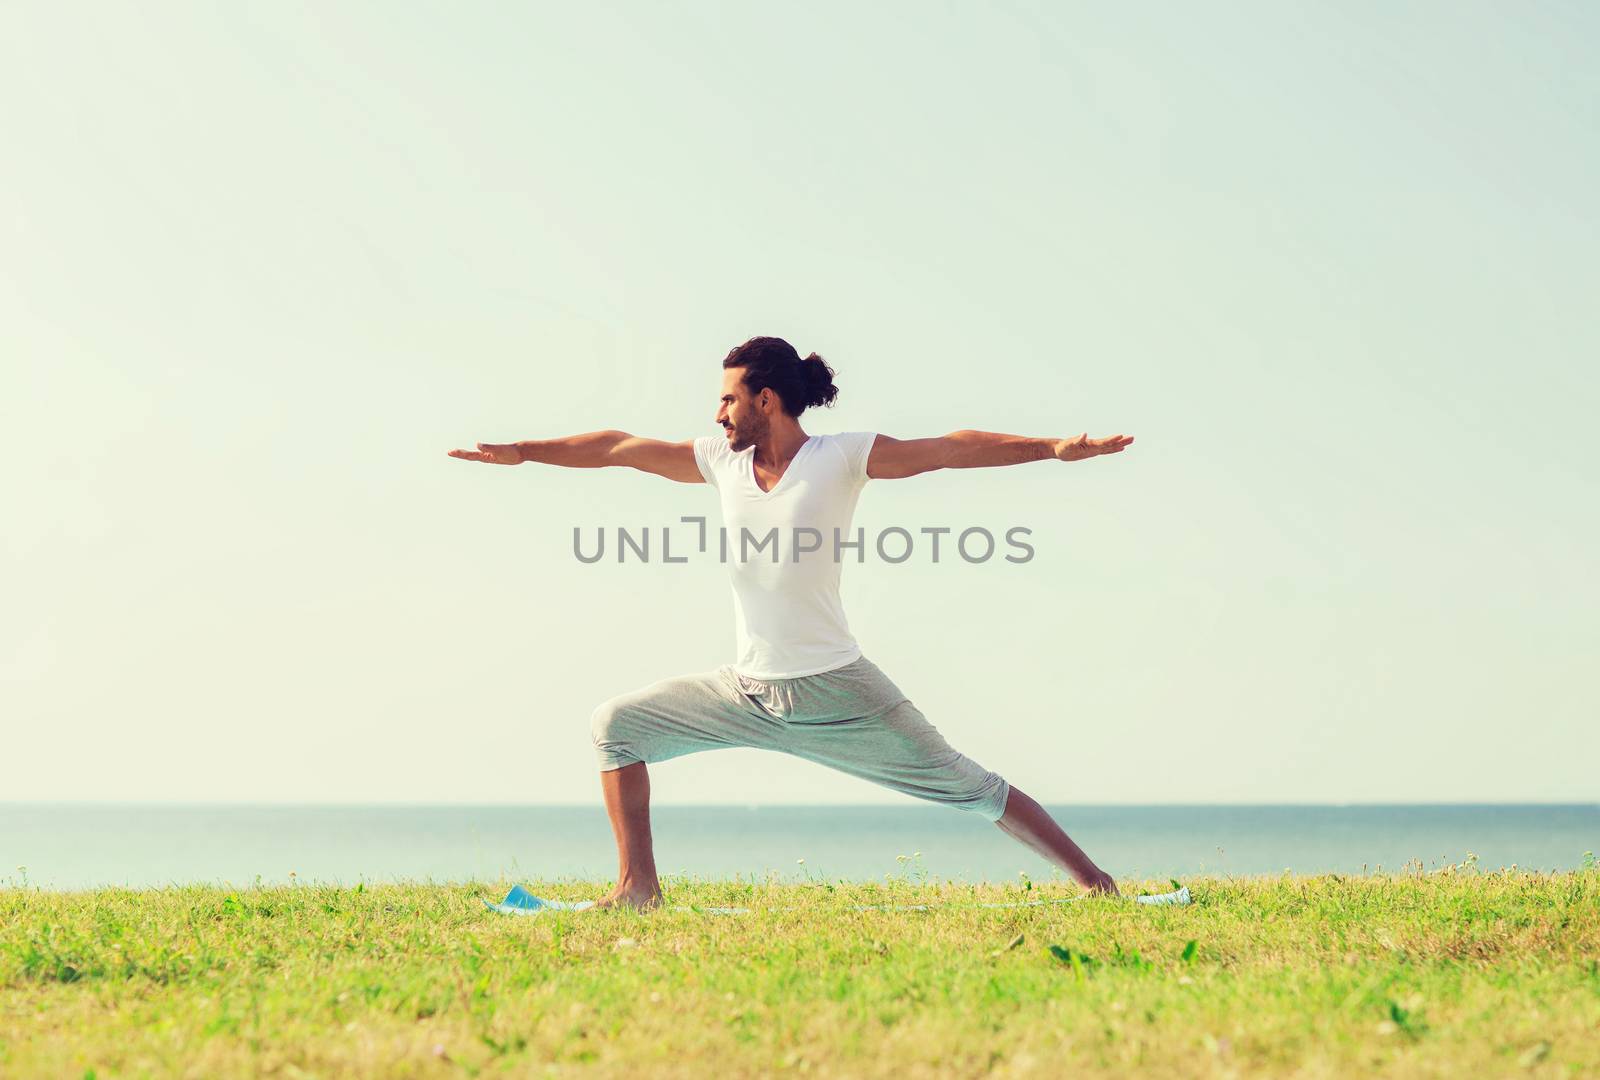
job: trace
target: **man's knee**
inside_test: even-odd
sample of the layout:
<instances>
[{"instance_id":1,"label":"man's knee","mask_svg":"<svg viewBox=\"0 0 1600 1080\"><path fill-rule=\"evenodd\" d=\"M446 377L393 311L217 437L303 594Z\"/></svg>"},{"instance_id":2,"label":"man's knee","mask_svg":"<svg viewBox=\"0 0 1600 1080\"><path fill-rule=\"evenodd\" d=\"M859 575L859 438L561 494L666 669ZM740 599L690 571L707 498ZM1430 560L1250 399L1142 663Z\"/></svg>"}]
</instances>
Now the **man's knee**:
<instances>
[{"instance_id":1,"label":"man's knee","mask_svg":"<svg viewBox=\"0 0 1600 1080\"><path fill-rule=\"evenodd\" d=\"M990 773L992 780L984 785L982 796L972 808L976 812L991 822L997 822L1004 817L1008 809L1011 790L1011 786L1007 780L998 774Z\"/></svg>"},{"instance_id":2,"label":"man's knee","mask_svg":"<svg viewBox=\"0 0 1600 1080\"><path fill-rule=\"evenodd\" d=\"M592 710L590 720L591 736L596 745L610 740L619 723L620 709L614 698L599 705Z\"/></svg>"},{"instance_id":3,"label":"man's knee","mask_svg":"<svg viewBox=\"0 0 1600 1080\"><path fill-rule=\"evenodd\" d=\"M618 768L642 759L631 748L627 728L628 713L621 699L613 698L596 707L590 716L591 738L601 770Z\"/></svg>"}]
</instances>

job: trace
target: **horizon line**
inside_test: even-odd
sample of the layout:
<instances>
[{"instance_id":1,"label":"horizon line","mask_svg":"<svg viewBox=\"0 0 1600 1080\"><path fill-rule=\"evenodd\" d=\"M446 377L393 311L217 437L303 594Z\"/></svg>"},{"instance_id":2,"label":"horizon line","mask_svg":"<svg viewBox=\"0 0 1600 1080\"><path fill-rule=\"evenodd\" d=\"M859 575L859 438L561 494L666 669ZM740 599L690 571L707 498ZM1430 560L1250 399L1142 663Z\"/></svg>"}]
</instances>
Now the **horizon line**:
<instances>
[{"instance_id":1,"label":"horizon line","mask_svg":"<svg viewBox=\"0 0 1600 1080\"><path fill-rule=\"evenodd\" d=\"M0 800L0 808L32 806L291 807L483 808L604 809L602 802L500 802L364 800L329 801L307 800L236 800L42 799L38 800ZM1062 802L1041 800L1045 805L1083 808L1414 808L1437 807L1533 807L1600 808L1600 801L1466 801L1220 802ZM734 809L760 810L775 809L939 810L943 807L878 803L823 803L673 802L652 802L652 808Z\"/></svg>"}]
</instances>

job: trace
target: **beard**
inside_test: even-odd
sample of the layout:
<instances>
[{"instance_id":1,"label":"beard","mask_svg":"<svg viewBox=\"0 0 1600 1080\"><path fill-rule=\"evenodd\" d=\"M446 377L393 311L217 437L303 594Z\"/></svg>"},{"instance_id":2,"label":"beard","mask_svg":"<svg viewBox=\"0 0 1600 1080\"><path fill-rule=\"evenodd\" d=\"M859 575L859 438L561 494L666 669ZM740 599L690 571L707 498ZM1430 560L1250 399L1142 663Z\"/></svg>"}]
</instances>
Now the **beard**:
<instances>
[{"instance_id":1,"label":"beard","mask_svg":"<svg viewBox=\"0 0 1600 1080\"><path fill-rule=\"evenodd\" d=\"M758 413L746 419L739 425L731 430L730 447L734 452L739 452L752 446L767 436L771 425L764 417Z\"/></svg>"}]
</instances>

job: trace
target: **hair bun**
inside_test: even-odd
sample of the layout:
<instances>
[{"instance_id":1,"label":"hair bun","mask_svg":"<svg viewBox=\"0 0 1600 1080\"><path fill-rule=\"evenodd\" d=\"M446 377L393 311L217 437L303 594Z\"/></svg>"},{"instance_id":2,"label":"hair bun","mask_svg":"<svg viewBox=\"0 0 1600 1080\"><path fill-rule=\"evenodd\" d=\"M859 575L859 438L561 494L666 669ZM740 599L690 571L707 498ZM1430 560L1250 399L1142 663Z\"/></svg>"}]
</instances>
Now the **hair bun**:
<instances>
[{"instance_id":1,"label":"hair bun","mask_svg":"<svg viewBox=\"0 0 1600 1080\"><path fill-rule=\"evenodd\" d=\"M800 362L806 385L806 406L830 405L837 395L838 390L833 381L835 372L817 353L813 352Z\"/></svg>"}]
</instances>

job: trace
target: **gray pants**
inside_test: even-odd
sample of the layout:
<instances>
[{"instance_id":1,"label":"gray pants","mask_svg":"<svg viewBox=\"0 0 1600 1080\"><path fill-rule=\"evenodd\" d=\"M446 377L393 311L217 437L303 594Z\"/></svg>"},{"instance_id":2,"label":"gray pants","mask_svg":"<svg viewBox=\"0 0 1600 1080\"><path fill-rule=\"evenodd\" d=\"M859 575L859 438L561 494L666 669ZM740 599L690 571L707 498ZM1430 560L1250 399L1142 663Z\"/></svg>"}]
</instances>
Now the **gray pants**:
<instances>
[{"instance_id":1,"label":"gray pants","mask_svg":"<svg viewBox=\"0 0 1600 1080\"><path fill-rule=\"evenodd\" d=\"M1004 816L1010 788L1006 780L953 749L917 708L875 664L863 656L840 668L814 675L766 681L744 677L727 665L706 673L672 677L612 698L595 709L590 720L600 770L612 770L637 762L655 763L697 751L731 747L754 747L785 752L854 775L911 796L981 814L992 822Z\"/></svg>"}]
</instances>

